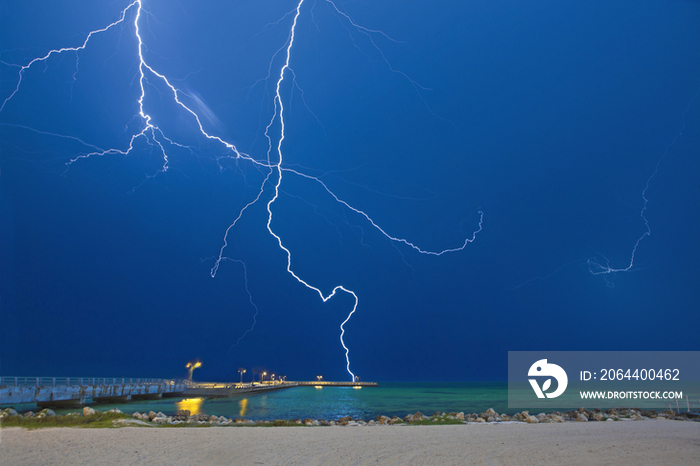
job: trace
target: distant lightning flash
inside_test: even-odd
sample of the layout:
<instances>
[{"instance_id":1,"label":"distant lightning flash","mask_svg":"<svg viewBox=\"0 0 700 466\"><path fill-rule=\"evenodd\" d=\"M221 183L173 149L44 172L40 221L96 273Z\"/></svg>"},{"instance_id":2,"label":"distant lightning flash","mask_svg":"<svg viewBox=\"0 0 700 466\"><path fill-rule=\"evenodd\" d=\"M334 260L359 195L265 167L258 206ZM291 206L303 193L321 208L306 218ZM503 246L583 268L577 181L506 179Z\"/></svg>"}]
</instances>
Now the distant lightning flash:
<instances>
[{"instance_id":1,"label":"distant lightning flash","mask_svg":"<svg viewBox=\"0 0 700 466\"><path fill-rule=\"evenodd\" d=\"M144 55L144 45L139 24L142 14L149 14L143 9L143 0L135 0L122 10L118 19L104 28L91 31L80 46L50 50L46 55L34 59L23 65L1 63L6 66L18 68L17 85L0 107L1 113L10 101L20 92L26 71L39 62L46 63L51 56L69 52L77 53L85 49L93 36L103 33L125 22L132 9L134 34L137 41L139 96L137 100L141 128L131 136L127 147L103 149L75 137L38 131L32 128L13 125L48 135L76 140L94 151L78 155L66 163L70 165L80 160L96 156L119 155L125 156L133 151L136 140L142 140L162 153L163 164L155 175L168 170L170 161L166 147L170 146L191 149L169 137L155 124L155 118L145 111L146 85L149 79L157 79L168 88L175 103L193 118L202 136L223 146L232 158L247 161L266 173L254 199L243 206L225 232L219 254L210 272L211 276L215 277L222 261L229 260L243 264L247 291L247 269L242 261L231 259L225 256L229 235L246 212L265 197L266 186L272 185L274 194L266 201L267 229L287 258L286 271L307 288L316 292L324 303L341 291L349 295L355 300L352 309L340 326L340 342L345 351L346 369L354 381L355 377L350 368L349 350L344 341L345 326L357 309L359 299L356 293L342 285L337 285L327 294L298 276L292 269L292 253L284 244L282 238L273 229L273 205L279 197L284 172L295 175L319 184L335 202L361 217L391 242L409 247L421 254L440 256L447 253L460 251L476 239L476 235L482 230L483 212L479 211L480 216L477 229L459 246L438 251L425 250L407 240L390 234L372 219L367 213L338 197L320 178L283 165L283 144L286 138L283 99L281 88L288 73L292 75L294 86L298 87L290 64L297 26L305 0L300 0L295 8L284 16L294 15L286 44L275 53L270 64L270 71L275 57L284 50L285 60L276 83L274 99L274 110L264 133L269 145L263 158L257 159L239 150L235 145L207 132L202 125L200 115L181 101L179 97L188 95L175 87L168 78L149 65ZM405 74L392 68L370 36L375 33L394 41L383 32L366 28L357 24L330 0L326 0L341 18L370 38L372 45L378 49L391 71L402 75L408 79L414 87L424 88L413 81ZM253 325L237 340L236 345L253 328L258 311L248 290L250 302L256 310ZM275 145L271 132L276 123L280 129ZM74 79L78 72L77 63Z\"/></svg>"},{"instance_id":2,"label":"distant lightning flash","mask_svg":"<svg viewBox=\"0 0 700 466\"><path fill-rule=\"evenodd\" d=\"M259 310L256 304L254 303L253 298L248 286L248 277L246 263L240 260L228 259L234 262L242 264L244 275L244 281L245 289L249 299L249 302L255 310L253 317L253 322L250 328L245 331L229 349L229 351L234 347L238 345L243 338L249 333L252 332L257 322L257 318Z\"/></svg>"},{"instance_id":3,"label":"distant lightning flash","mask_svg":"<svg viewBox=\"0 0 700 466\"><path fill-rule=\"evenodd\" d=\"M645 231L636 241L632 250L629 264L625 267L621 268L613 268L610 264L609 259L602 254L599 254L603 259L604 264L599 262L596 257L588 259L589 272L594 275L602 275L620 272L625 272L632 271L634 264L636 254L641 242L647 237L651 235L651 229L648 218L646 216L646 212L649 200L647 197L647 192L653 179L658 173L660 164L667 156L671 148L678 140L682 136L686 126L686 115L689 111L692 104L700 94L698 94L691 99L683 113L683 121L681 127L675 137L666 147L662 155L658 160L652 173L647 180L641 195L643 201L643 205L640 214L645 227ZM612 284L608 283L609 287Z\"/></svg>"}]
</instances>

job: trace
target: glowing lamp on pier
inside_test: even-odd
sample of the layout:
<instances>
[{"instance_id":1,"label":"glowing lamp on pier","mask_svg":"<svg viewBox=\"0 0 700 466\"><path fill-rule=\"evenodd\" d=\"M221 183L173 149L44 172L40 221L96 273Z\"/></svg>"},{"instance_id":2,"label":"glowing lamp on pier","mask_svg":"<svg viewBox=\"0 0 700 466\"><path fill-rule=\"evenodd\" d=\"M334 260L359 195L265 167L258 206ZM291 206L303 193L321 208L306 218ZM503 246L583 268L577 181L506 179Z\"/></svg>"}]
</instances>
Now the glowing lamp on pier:
<instances>
[{"instance_id":1,"label":"glowing lamp on pier","mask_svg":"<svg viewBox=\"0 0 700 466\"><path fill-rule=\"evenodd\" d=\"M198 368L202 366L202 363L199 361L191 361L186 364L186 368L189 369L189 374L188 378L191 382L194 369Z\"/></svg>"}]
</instances>

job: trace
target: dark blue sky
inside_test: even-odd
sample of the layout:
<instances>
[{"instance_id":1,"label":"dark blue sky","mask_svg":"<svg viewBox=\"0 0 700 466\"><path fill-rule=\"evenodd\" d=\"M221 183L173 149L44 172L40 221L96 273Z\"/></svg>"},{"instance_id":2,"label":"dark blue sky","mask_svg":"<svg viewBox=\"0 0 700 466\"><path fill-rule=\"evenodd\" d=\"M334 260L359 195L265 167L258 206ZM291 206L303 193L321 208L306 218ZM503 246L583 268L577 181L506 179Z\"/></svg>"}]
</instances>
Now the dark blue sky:
<instances>
[{"instance_id":1,"label":"dark blue sky","mask_svg":"<svg viewBox=\"0 0 700 466\"><path fill-rule=\"evenodd\" d=\"M689 1L498 1L336 2L303 0L289 66L280 90L284 112L283 167L319 179L339 198L370 216L385 232L431 252L460 247L477 228L483 210L483 230L463 250L435 257L389 240L361 216L335 201L317 181L284 171L271 226L291 252L293 271L326 294L339 284L358 293L358 310L345 326L352 371L364 380L505 380L508 350L699 350L691 334L700 324L700 96L700 3ZM210 275L228 227L259 192L267 171L265 128L274 116L274 98L297 3L279 0L226 2L144 0L139 25L144 62L178 89L181 101L199 115L205 131L228 142L257 161L237 159L223 145L203 137L192 115L176 104L166 83L146 69L144 108L168 157L152 139L136 138L132 150L71 160L99 149L128 150L131 137L146 127L139 114L139 49L134 23L137 5L128 10L124 21L91 38L85 50L55 54L25 70L19 90L0 110L0 372L4 375L177 377L188 360L198 356L204 363L196 379L235 379L237 367L263 367L292 379L348 379L339 326L353 307L353 297L342 293L325 303L286 271L286 256L267 229L267 206L279 176L275 169L258 200L229 232L225 257L214 279ZM0 0L0 102L8 98L17 86L19 68L54 49L82 46L88 33L117 21L129 2ZM588 260L626 270L636 241L647 231L641 213L647 181L645 216L652 234L641 239L630 271L593 275ZM282 128L276 117L269 131L274 150ZM252 323L258 309L255 329L235 344Z\"/></svg>"}]
</instances>

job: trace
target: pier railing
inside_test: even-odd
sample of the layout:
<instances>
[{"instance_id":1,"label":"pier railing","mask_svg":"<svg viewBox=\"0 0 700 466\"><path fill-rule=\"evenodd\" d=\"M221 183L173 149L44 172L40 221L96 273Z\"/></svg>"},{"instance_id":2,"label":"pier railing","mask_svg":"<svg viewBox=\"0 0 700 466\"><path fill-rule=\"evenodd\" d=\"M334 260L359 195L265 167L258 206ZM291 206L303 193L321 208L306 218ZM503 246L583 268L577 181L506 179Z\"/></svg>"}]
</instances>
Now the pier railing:
<instances>
[{"instance_id":1,"label":"pier railing","mask_svg":"<svg viewBox=\"0 0 700 466\"><path fill-rule=\"evenodd\" d=\"M184 381L180 380L153 378L59 377L34 377L0 376L0 404L4 405L11 404L36 403L41 407L77 406L92 402L123 402L139 399L153 399L165 396L177 396L185 393L187 387Z\"/></svg>"},{"instance_id":2,"label":"pier railing","mask_svg":"<svg viewBox=\"0 0 700 466\"><path fill-rule=\"evenodd\" d=\"M51 387L81 385L131 385L158 384L173 385L182 381L168 379L148 378L116 378L94 377L22 377L0 376L0 386L5 386L26 387L30 386L35 387Z\"/></svg>"}]
</instances>

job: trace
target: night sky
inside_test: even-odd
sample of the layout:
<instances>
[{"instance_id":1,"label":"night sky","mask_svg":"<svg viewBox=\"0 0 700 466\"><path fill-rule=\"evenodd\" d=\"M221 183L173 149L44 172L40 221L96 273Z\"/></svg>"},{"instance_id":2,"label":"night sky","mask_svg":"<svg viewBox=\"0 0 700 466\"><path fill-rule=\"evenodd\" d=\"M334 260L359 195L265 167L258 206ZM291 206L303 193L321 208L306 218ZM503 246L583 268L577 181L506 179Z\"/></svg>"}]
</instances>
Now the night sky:
<instances>
[{"instance_id":1,"label":"night sky","mask_svg":"<svg viewBox=\"0 0 700 466\"><path fill-rule=\"evenodd\" d=\"M368 381L505 381L508 350L700 350L700 45L700 2L691 1L346 1L304 0L299 11L289 65L280 87L285 136L282 145L282 180L272 210L271 227L290 251L293 272L326 295L339 285L356 293L360 304L344 330L353 373ZM129 1L0 0L0 220L0 374L19 376L183 377L187 360L201 358L198 380L238 380L237 367L264 368L292 379L349 380L339 327L353 307L353 297L341 292L326 302L286 271L287 257L267 228L267 204L275 196L281 127L275 94L296 12L296 1L144 0L138 24L144 62L177 89L180 101L198 115L205 132L235 146L247 159L202 134L193 115L177 104L167 83L145 68L143 108L155 129L129 142L148 125L139 114L139 46L135 28L136 3L110 30L93 35L84 50L54 54L26 69L15 95L21 67L57 48L82 46L88 34L119 20ZM461 247L483 225L475 240L456 252L428 256L389 238L362 216L335 200L324 185L338 198L366 214L387 234L432 252ZM224 257L214 279L211 275L228 227L257 195L228 235Z\"/></svg>"}]
</instances>

